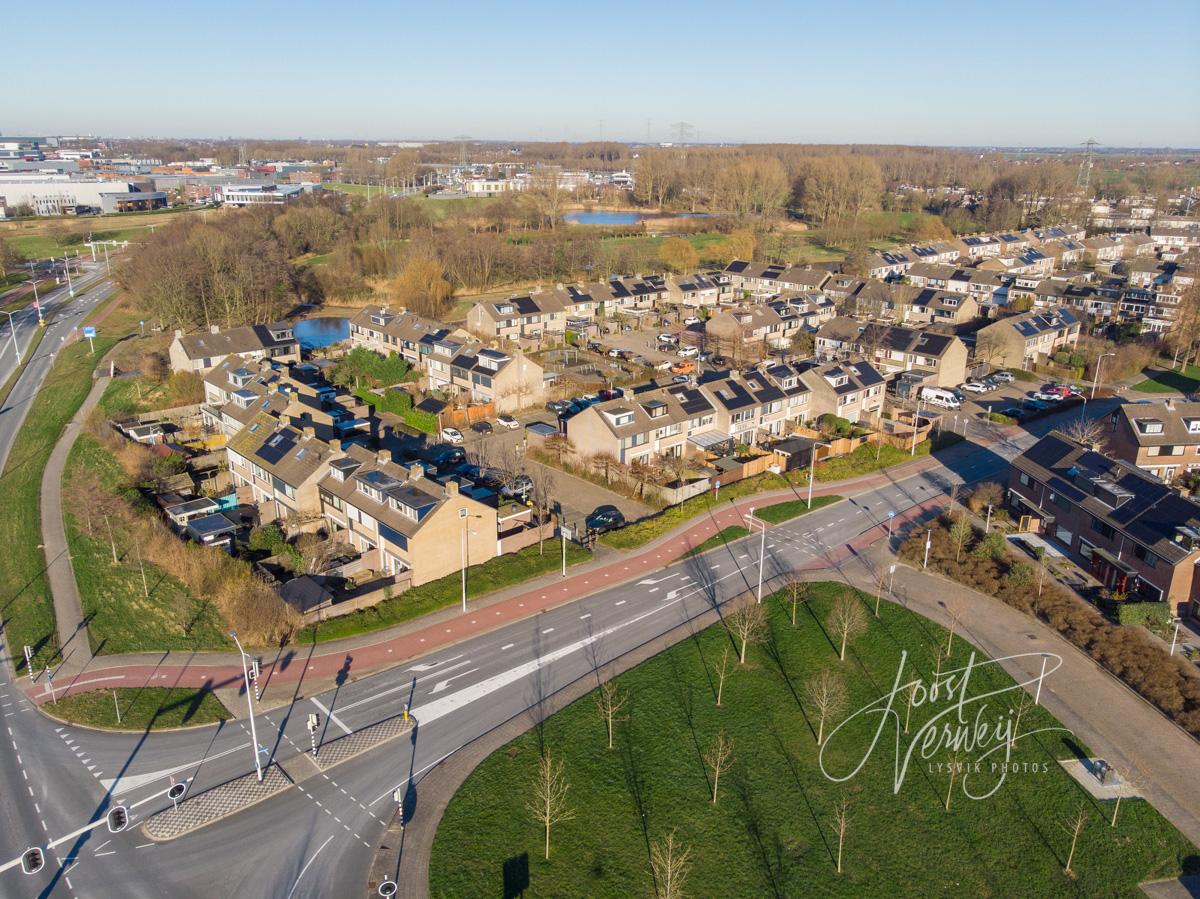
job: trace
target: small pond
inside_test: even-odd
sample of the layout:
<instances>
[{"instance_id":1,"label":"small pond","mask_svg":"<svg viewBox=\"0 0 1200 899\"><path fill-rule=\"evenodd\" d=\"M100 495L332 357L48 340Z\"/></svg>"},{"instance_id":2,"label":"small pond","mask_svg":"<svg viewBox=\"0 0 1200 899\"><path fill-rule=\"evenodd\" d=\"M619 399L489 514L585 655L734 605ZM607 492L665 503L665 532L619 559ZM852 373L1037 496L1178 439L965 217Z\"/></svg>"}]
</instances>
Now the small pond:
<instances>
[{"instance_id":1,"label":"small pond","mask_svg":"<svg viewBox=\"0 0 1200 899\"><path fill-rule=\"evenodd\" d=\"M349 319L344 317L319 317L302 320L293 327L293 332L299 343L302 350L308 350L328 346L339 341L347 339L349 335Z\"/></svg>"},{"instance_id":2,"label":"small pond","mask_svg":"<svg viewBox=\"0 0 1200 899\"><path fill-rule=\"evenodd\" d=\"M708 213L683 213L675 215L651 215L635 212L601 212L573 211L565 214L564 219L567 223L585 225L604 225L615 226L636 224L642 221L649 221L655 219L702 217L708 217Z\"/></svg>"}]
</instances>

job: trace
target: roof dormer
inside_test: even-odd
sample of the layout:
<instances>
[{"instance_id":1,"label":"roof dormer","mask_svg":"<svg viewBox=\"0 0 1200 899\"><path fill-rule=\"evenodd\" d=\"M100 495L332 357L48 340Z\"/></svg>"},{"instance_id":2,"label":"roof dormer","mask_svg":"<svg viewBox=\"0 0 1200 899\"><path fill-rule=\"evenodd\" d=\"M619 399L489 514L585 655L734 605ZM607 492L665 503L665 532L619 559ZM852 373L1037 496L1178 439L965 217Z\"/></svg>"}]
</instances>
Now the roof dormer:
<instances>
[{"instance_id":1,"label":"roof dormer","mask_svg":"<svg viewBox=\"0 0 1200 899\"><path fill-rule=\"evenodd\" d=\"M1164 431L1164 426L1162 421L1158 419L1147 419L1142 418L1134 420L1139 432L1148 435L1161 435Z\"/></svg>"}]
</instances>

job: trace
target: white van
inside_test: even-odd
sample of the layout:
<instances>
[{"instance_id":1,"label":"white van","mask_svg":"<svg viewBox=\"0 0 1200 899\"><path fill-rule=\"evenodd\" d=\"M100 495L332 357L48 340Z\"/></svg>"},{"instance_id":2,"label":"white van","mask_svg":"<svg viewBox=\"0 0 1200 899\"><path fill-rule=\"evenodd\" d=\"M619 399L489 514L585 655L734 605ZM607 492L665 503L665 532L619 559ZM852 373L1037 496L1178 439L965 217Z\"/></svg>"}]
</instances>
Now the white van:
<instances>
[{"instance_id":1,"label":"white van","mask_svg":"<svg viewBox=\"0 0 1200 899\"><path fill-rule=\"evenodd\" d=\"M955 392L947 389L934 387L922 387L920 394L921 400L930 405L948 409L957 410L961 408L961 400Z\"/></svg>"}]
</instances>

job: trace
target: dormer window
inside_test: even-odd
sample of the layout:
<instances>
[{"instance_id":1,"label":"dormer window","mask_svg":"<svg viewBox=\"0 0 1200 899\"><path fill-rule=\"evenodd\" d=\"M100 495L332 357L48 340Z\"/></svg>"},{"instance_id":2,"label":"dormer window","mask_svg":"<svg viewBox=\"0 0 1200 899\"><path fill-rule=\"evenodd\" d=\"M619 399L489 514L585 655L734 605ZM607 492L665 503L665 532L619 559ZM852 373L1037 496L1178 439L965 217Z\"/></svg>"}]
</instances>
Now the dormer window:
<instances>
[{"instance_id":1,"label":"dormer window","mask_svg":"<svg viewBox=\"0 0 1200 899\"><path fill-rule=\"evenodd\" d=\"M1200 434L1200 418L1185 419L1187 430L1189 434Z\"/></svg>"},{"instance_id":2,"label":"dormer window","mask_svg":"<svg viewBox=\"0 0 1200 899\"><path fill-rule=\"evenodd\" d=\"M357 483L357 490L377 502L381 500L381 492L360 479Z\"/></svg>"},{"instance_id":3,"label":"dormer window","mask_svg":"<svg viewBox=\"0 0 1200 899\"><path fill-rule=\"evenodd\" d=\"M498 313L505 315L511 314L515 311L515 307L510 304L501 304L496 307Z\"/></svg>"},{"instance_id":4,"label":"dormer window","mask_svg":"<svg viewBox=\"0 0 1200 899\"><path fill-rule=\"evenodd\" d=\"M1142 434L1153 435L1163 434L1163 421L1155 419L1138 419L1136 422L1138 429Z\"/></svg>"}]
</instances>

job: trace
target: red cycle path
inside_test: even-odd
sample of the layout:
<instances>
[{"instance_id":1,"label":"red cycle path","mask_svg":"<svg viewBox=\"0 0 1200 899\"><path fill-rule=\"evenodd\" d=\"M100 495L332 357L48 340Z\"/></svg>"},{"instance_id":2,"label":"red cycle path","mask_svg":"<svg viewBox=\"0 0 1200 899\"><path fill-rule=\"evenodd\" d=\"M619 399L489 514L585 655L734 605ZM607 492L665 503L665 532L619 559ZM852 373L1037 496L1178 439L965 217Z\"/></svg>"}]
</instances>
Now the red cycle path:
<instances>
[{"instance_id":1,"label":"red cycle path","mask_svg":"<svg viewBox=\"0 0 1200 899\"><path fill-rule=\"evenodd\" d=\"M750 508L806 495L798 488L741 498L641 550L494 603L486 603L462 616L398 634L380 631L377 641L346 648L346 643L289 646L273 660L264 652L260 681L265 686L306 680L320 683L351 669L357 677L465 640L616 585L634 581L668 565L695 546L733 524L743 525ZM101 656L94 660L94 666L52 686L55 699L70 693L117 687L237 687L244 675L236 654L199 654L195 663L133 664L103 665ZM849 482L814 488L814 496L865 491L940 465L933 457L922 457L887 475L874 474ZM831 549L798 569L813 570L833 567L888 534L886 524L871 525L850 542ZM891 527L898 528L921 517L944 502L935 498L897 515ZM40 704L52 701L51 692L44 679L34 684L23 678L21 682L32 700Z\"/></svg>"}]
</instances>

